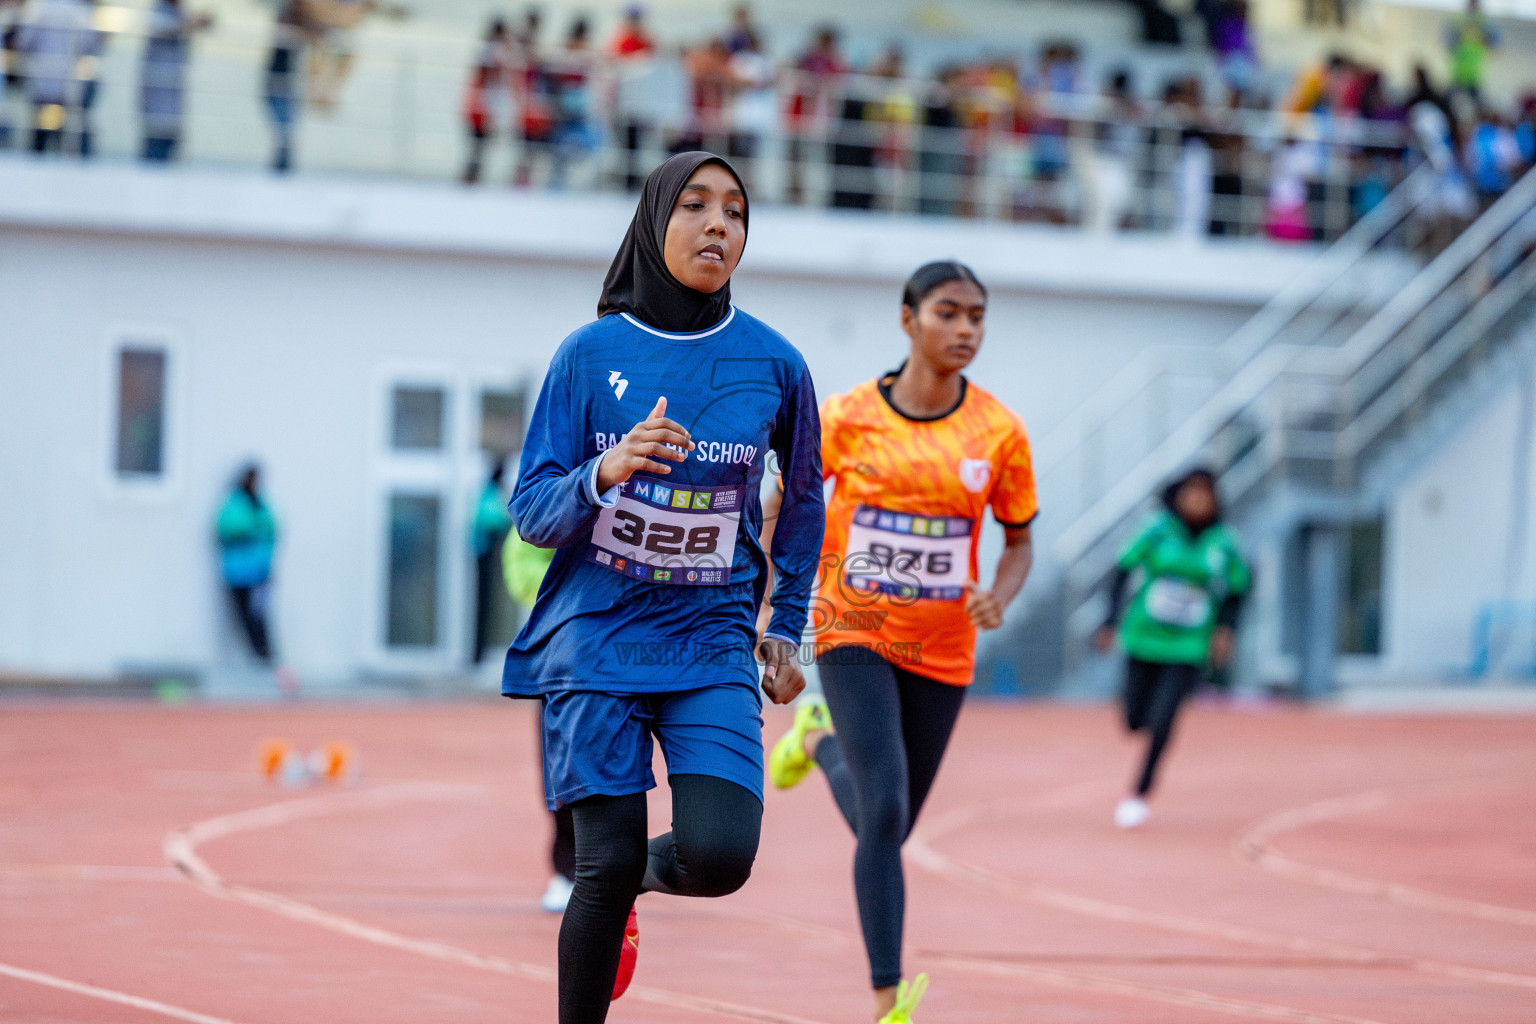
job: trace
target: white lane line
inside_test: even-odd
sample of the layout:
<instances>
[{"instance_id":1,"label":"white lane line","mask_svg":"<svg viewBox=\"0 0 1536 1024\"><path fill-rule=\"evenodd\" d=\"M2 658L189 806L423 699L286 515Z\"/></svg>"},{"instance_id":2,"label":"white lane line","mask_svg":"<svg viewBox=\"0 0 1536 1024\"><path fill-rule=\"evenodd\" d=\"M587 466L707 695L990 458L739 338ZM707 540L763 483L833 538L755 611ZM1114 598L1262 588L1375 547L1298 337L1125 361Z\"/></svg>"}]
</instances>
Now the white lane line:
<instances>
[{"instance_id":1,"label":"white lane line","mask_svg":"<svg viewBox=\"0 0 1536 1024\"><path fill-rule=\"evenodd\" d=\"M510 960L466 950L445 943L414 938L321 909L287 897L225 881L196 853L199 844L235 834L329 815L381 808L407 802L481 798L491 792L488 786L444 783L404 783L383 787L288 800L199 822L168 835L162 847L170 863L206 892L217 897L251 905L286 918L333 931L374 944L472 968L553 984L558 973L548 966ZM731 1017L760 1024L823 1024L814 1020L743 1005L640 985L632 985L625 997L668 1007Z\"/></svg>"},{"instance_id":2,"label":"white lane line","mask_svg":"<svg viewBox=\"0 0 1536 1024\"><path fill-rule=\"evenodd\" d=\"M1235 845L1240 856L1266 871L1290 879L1358 895L1380 899L1415 909L1461 915L1507 924L1536 928L1536 912L1444 895L1406 885L1352 875L1341 871L1307 864L1282 855L1270 842L1278 836L1307 826L1374 812L1407 798L1405 793L1389 789L1376 789L1328 799L1273 814L1240 836ZM1451 784L1421 789L1415 795L1422 797L1436 790L1464 791L1468 784Z\"/></svg>"},{"instance_id":3,"label":"white lane line","mask_svg":"<svg viewBox=\"0 0 1536 1024\"><path fill-rule=\"evenodd\" d=\"M96 986L73 981L65 978L0 962L0 975L138 1009L195 1024L236 1024L228 1019L204 1014L150 999Z\"/></svg>"},{"instance_id":4,"label":"white lane line","mask_svg":"<svg viewBox=\"0 0 1536 1024\"><path fill-rule=\"evenodd\" d=\"M926 828L919 828L908 841L905 850L915 865L949 880L1005 894L1028 902L1086 916L1205 938L1322 956L1338 961L1377 966L1398 966L1423 974L1506 987L1536 989L1536 976L1445 962L1231 924L1157 912L1083 896L1039 884L1021 882L936 850L931 842L945 835L996 817L1006 817L1043 807L1037 797L1026 802L1014 801L967 805L933 819Z\"/></svg>"},{"instance_id":5,"label":"white lane line","mask_svg":"<svg viewBox=\"0 0 1536 1024\"><path fill-rule=\"evenodd\" d=\"M1199 990L1133 982L1116 978L1063 969L1000 962L991 958L926 949L920 950L907 946L904 955L909 962L943 966L953 970L1149 1001L1252 1019L1282 1021L1291 1024L1377 1024L1381 1022L1352 1017L1342 1017L1204 992ZM766 911L732 907L710 907L708 912L772 925L794 934L835 940L845 945L857 945L858 938L840 930Z\"/></svg>"},{"instance_id":6,"label":"white lane line","mask_svg":"<svg viewBox=\"0 0 1536 1024\"><path fill-rule=\"evenodd\" d=\"M953 954L929 955L930 962L993 976L1025 978L1052 986L1120 995L1254 1019L1286 1022L1290 1024L1381 1024L1371 1019L1318 1013L1275 1004L1262 1003L1204 992L1199 990L1124 981L1119 979L1051 968L1001 963Z\"/></svg>"}]
</instances>

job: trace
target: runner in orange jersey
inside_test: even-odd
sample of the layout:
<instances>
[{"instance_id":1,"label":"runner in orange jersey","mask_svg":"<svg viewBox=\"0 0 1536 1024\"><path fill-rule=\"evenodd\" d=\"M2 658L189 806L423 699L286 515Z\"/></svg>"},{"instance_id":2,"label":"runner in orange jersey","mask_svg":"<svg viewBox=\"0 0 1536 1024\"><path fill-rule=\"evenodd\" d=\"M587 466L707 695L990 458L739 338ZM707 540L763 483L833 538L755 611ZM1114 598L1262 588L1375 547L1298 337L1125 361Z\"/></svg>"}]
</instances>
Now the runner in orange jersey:
<instances>
[{"instance_id":1,"label":"runner in orange jersey","mask_svg":"<svg viewBox=\"0 0 1536 1024\"><path fill-rule=\"evenodd\" d=\"M976 631L1000 627L1004 609L1020 591L1032 563L1030 524L1038 511L1029 443L1020 418L961 374L981 348L987 293L969 267L938 261L917 270L905 287L900 321L911 342L910 356L899 369L827 400L822 407L823 475L834 482L822 552L822 577L812 611L825 701L803 701L792 729L773 749L769 770L777 787L792 787L819 764L857 840L854 882L875 995L875 1018L883 1024L908 1022L926 986L926 975L903 983L900 957L905 893L900 851L930 790L974 672ZM990 590L978 586L977 549L987 508L1005 530L1006 543Z\"/></svg>"}]
</instances>

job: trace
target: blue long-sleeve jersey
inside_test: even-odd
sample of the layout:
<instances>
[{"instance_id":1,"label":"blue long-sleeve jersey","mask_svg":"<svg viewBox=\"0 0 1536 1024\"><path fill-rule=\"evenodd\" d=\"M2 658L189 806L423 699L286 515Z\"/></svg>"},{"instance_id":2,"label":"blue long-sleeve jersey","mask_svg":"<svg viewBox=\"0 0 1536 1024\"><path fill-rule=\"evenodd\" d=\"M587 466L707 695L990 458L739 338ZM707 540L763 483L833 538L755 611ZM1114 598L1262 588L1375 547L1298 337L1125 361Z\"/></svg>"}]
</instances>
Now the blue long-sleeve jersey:
<instances>
[{"instance_id":1,"label":"blue long-sleeve jersey","mask_svg":"<svg viewBox=\"0 0 1536 1024\"><path fill-rule=\"evenodd\" d=\"M762 519L759 491L769 452L776 457L785 493L771 548L776 581L769 633L799 643L815 581L824 526L819 419L812 381L801 354L774 330L736 309L710 331L687 335L660 333L626 314L606 316L575 331L561 346L550 365L529 428L510 509L520 537L539 547L558 548L528 619L507 654L502 692L521 697L559 690L591 690L615 693L666 692L741 679L756 685L755 618L765 587L767 558L759 541ZM599 457L648 415L662 395L668 399L666 415L688 429L696 447L667 474L643 473L601 495L595 490Z\"/></svg>"}]
</instances>

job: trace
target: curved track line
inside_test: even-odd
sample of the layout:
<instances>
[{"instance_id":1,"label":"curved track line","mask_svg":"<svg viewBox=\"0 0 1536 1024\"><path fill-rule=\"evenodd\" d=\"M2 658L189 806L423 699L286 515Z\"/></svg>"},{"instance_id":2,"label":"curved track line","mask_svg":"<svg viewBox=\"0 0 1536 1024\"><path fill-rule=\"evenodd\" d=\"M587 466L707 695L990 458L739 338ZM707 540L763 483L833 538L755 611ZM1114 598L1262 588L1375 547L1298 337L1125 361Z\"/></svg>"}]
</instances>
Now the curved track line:
<instances>
[{"instance_id":1,"label":"curved track line","mask_svg":"<svg viewBox=\"0 0 1536 1024\"><path fill-rule=\"evenodd\" d=\"M548 966L515 961L459 948L446 943L414 938L337 914L291 898L225 881L197 853L198 846L213 839L337 813L375 809L407 802L473 798L487 794L489 786L444 783L405 783L375 789L294 799L205 820L169 834L162 847L169 862L210 895L257 907L288 919L323 928L378 945L476 969L547 983L556 983L556 971ZM641 985L632 985L627 996L649 1003L767 1024L822 1024L805 1018Z\"/></svg>"},{"instance_id":2,"label":"curved track line","mask_svg":"<svg viewBox=\"0 0 1536 1024\"><path fill-rule=\"evenodd\" d=\"M1366 966L1396 966L1425 974L1499 986L1536 989L1536 976L1482 968L1378 951L1356 946L1196 918L1161 913L1082 896L1036 883L1022 882L937 851L929 841L993 817L1020 813L1013 801L964 806L939 817L927 826L916 831L907 843L907 852L918 866L949 880L1010 895L1036 904L1086 916L1211 939L1293 951ZM1039 809L1036 802L1026 809Z\"/></svg>"},{"instance_id":3,"label":"curved track line","mask_svg":"<svg viewBox=\"0 0 1536 1024\"><path fill-rule=\"evenodd\" d=\"M1276 850L1269 842L1278 836L1307 826L1380 810L1405 798L1403 792L1386 789L1374 789L1354 794L1331 798L1271 815L1241 835L1234 844L1240 856L1267 871L1286 878L1357 895L1376 898L1415 909L1455 914L1526 927L1536 927L1536 912L1443 895L1411 886L1352 875L1342 871L1310 865L1287 857ZM1441 786L1434 789L1466 788ZM1424 790L1415 795L1423 796L1429 790Z\"/></svg>"},{"instance_id":4,"label":"curved track line","mask_svg":"<svg viewBox=\"0 0 1536 1024\"><path fill-rule=\"evenodd\" d=\"M207 1015L154 1000L125 993L7 964L0 962L0 975L76 994L131 1007L194 1024L236 1024L228 1019Z\"/></svg>"},{"instance_id":5,"label":"curved track line","mask_svg":"<svg viewBox=\"0 0 1536 1024\"><path fill-rule=\"evenodd\" d=\"M1285 1021L1291 1024L1381 1024L1364 1018L1330 1016L1273 1004L1266 1004L1177 987L1152 985L1071 970L1004 963L983 957L929 950L916 950L909 946L903 952L907 958L975 974L1024 980L1055 987L1111 994L1254 1019ZM730 908L711 908L712 912L769 924L800 934L811 934L857 945L857 938L849 933L823 925L801 921L771 912Z\"/></svg>"},{"instance_id":6,"label":"curved track line","mask_svg":"<svg viewBox=\"0 0 1536 1024\"><path fill-rule=\"evenodd\" d=\"M1310 1012L1284 1006L1216 995L1198 990L1133 982L1059 969L1000 963L984 959L953 954L941 954L928 959L949 966L1000 977L1021 977L1059 987L1107 993L1157 1001L1178 1006L1205 1010L1256 1019L1286 1022L1290 1024L1381 1024L1370 1019Z\"/></svg>"}]
</instances>

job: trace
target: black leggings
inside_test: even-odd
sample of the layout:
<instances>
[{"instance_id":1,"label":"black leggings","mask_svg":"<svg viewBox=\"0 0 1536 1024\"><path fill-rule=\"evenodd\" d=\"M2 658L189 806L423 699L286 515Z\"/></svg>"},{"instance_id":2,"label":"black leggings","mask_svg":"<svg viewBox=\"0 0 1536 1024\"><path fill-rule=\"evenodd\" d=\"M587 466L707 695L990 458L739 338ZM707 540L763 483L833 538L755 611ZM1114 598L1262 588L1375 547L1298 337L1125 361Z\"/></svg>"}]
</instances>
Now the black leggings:
<instances>
[{"instance_id":1,"label":"black leggings","mask_svg":"<svg viewBox=\"0 0 1536 1024\"><path fill-rule=\"evenodd\" d=\"M930 791L962 705L966 688L937 682L893 665L864 648L839 647L818 658L821 680L836 732L821 741L813 755L825 774L841 812L857 836L854 880L861 925L875 989L895 985L900 981L905 892L901 850Z\"/></svg>"},{"instance_id":2,"label":"black leggings","mask_svg":"<svg viewBox=\"0 0 1536 1024\"><path fill-rule=\"evenodd\" d=\"M682 774L669 777L673 801L673 831L647 841L647 802L644 794L590 797L570 804L575 832L575 887L562 921L559 936L559 1024L601 1024L607 1018L627 917L637 895L643 891L714 898L735 892L748 880L758 847L763 807L757 796L739 784L707 775Z\"/></svg>"},{"instance_id":3,"label":"black leggings","mask_svg":"<svg viewBox=\"0 0 1536 1024\"><path fill-rule=\"evenodd\" d=\"M1131 732L1146 730L1151 734L1144 766L1138 780L1136 792L1138 796L1146 796L1153 787L1159 762L1171 737L1177 714L1183 701L1199 684L1200 666L1189 664L1150 662L1132 658L1128 661L1124 699L1125 724Z\"/></svg>"},{"instance_id":4,"label":"black leggings","mask_svg":"<svg viewBox=\"0 0 1536 1024\"><path fill-rule=\"evenodd\" d=\"M272 658L271 647L266 618L267 584L261 584L254 587L228 587L239 622L249 641L253 652L259 661L270 665Z\"/></svg>"}]
</instances>

